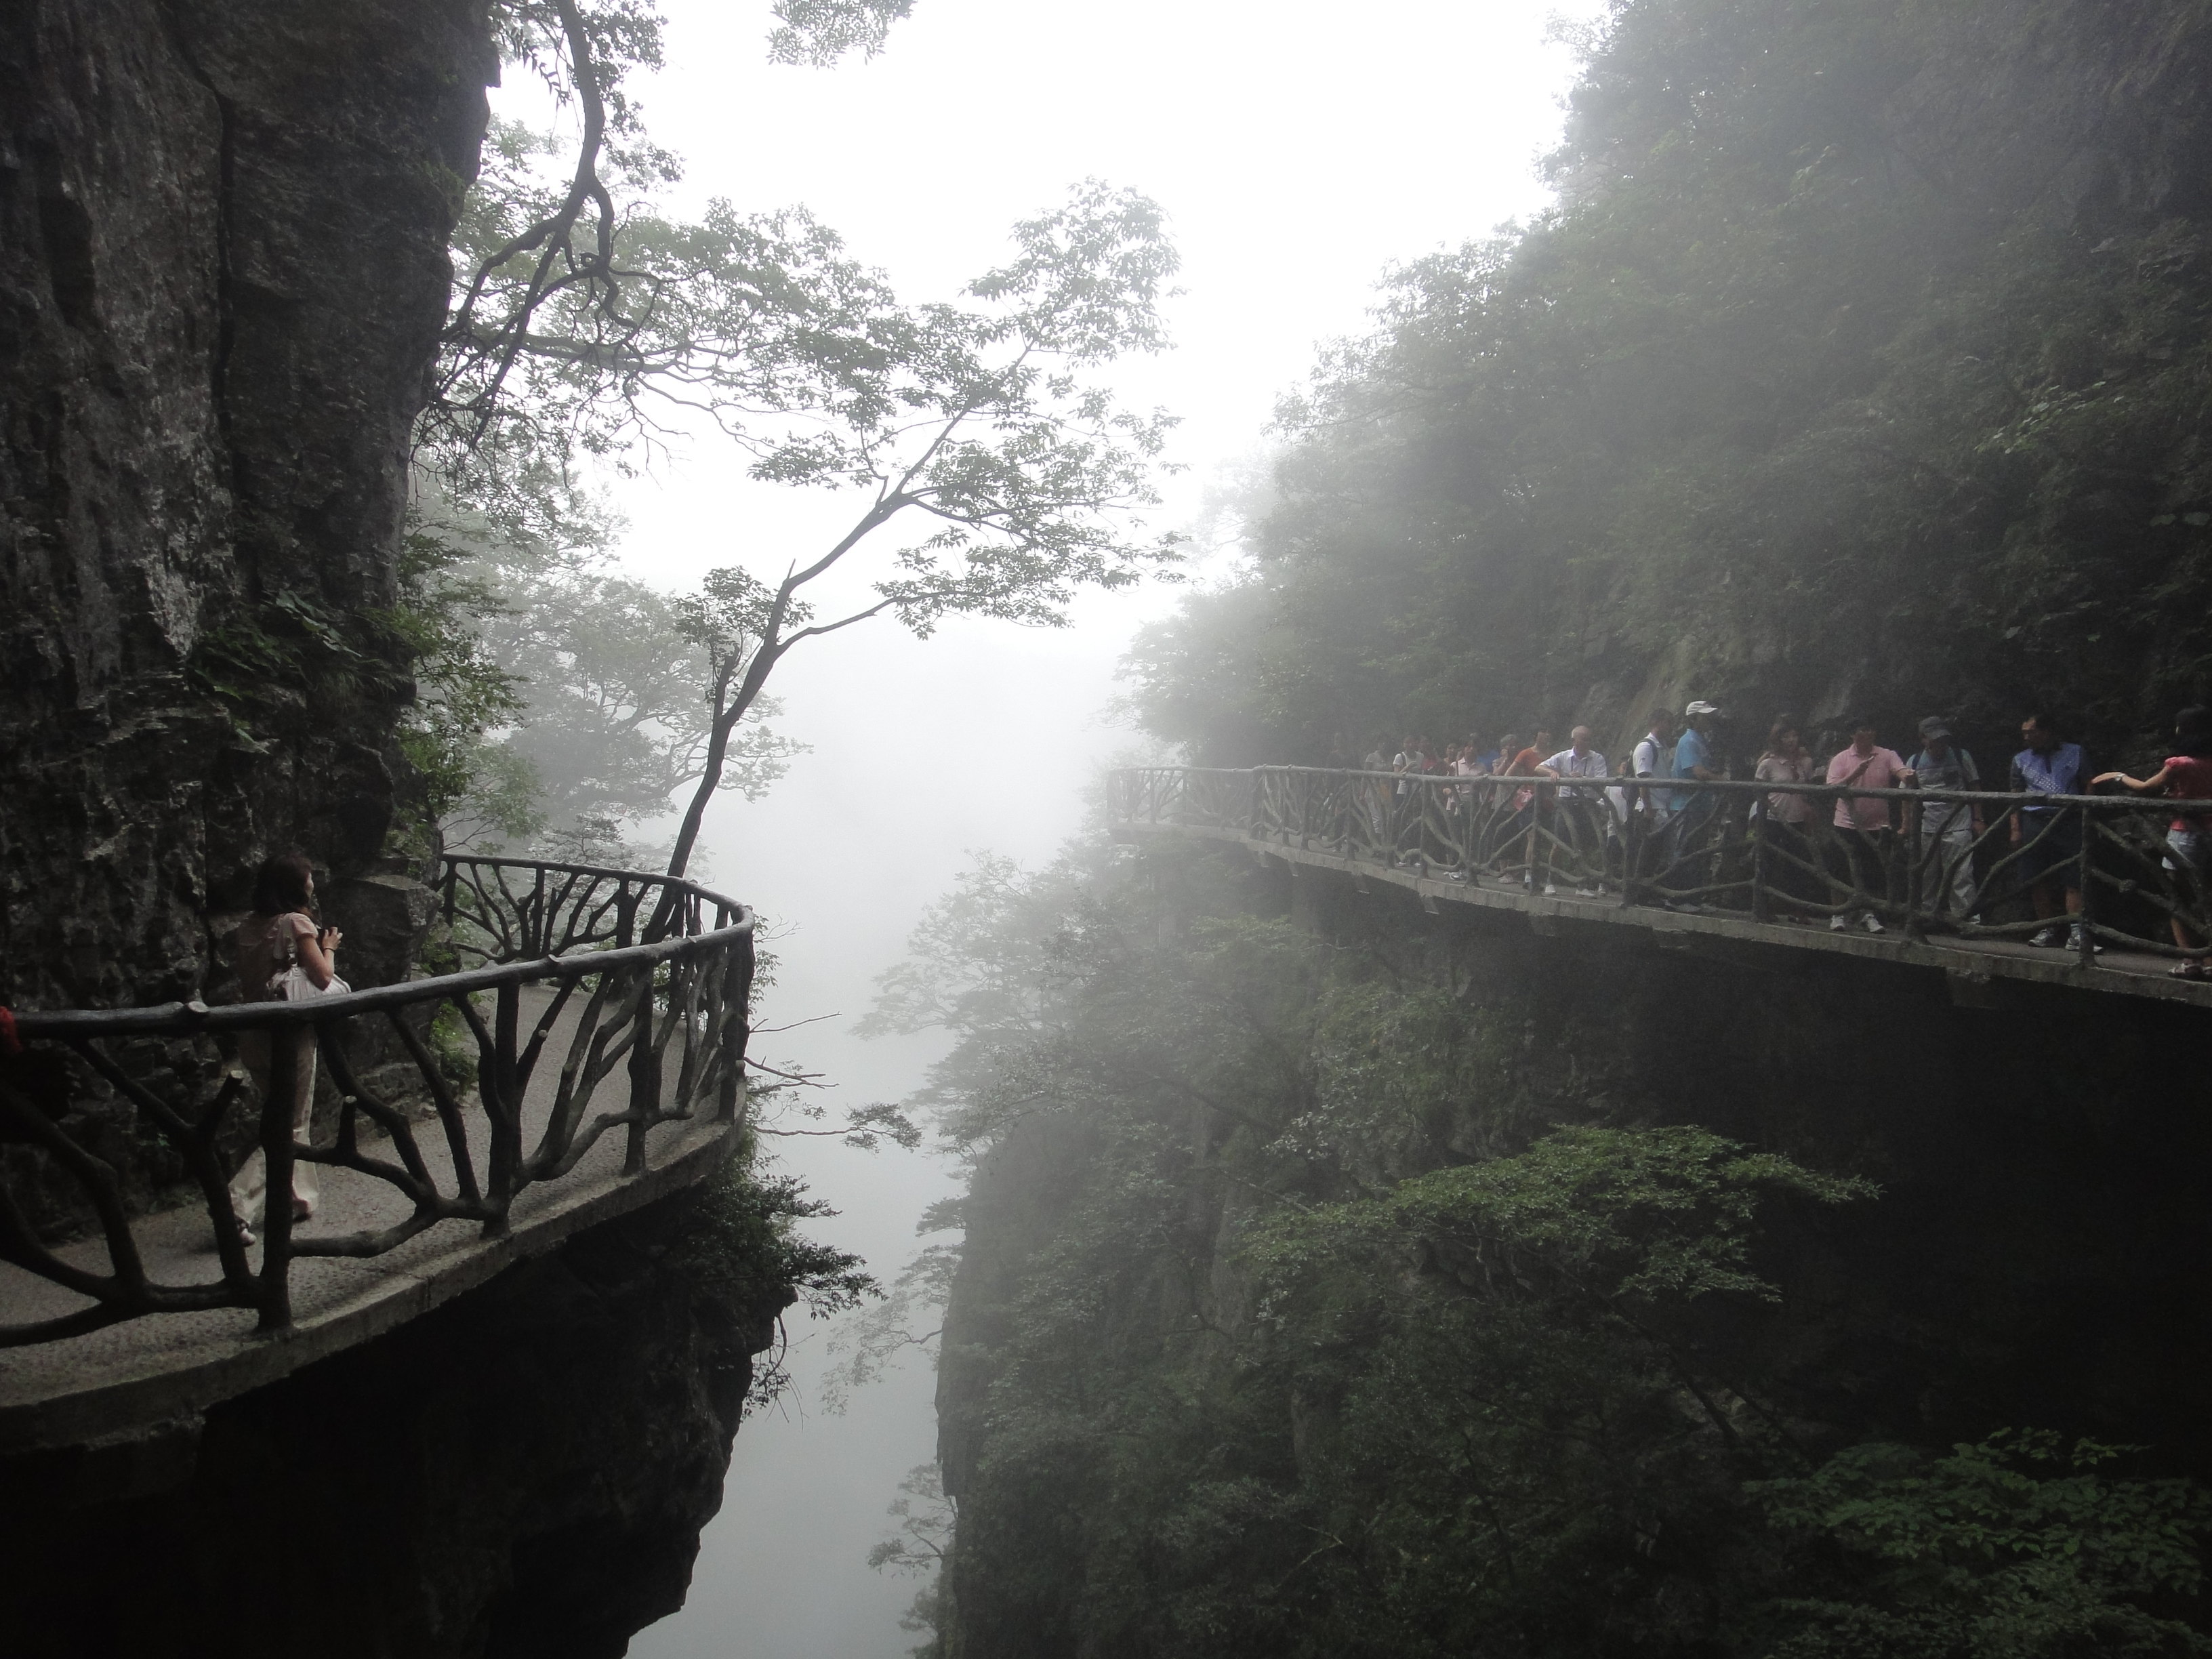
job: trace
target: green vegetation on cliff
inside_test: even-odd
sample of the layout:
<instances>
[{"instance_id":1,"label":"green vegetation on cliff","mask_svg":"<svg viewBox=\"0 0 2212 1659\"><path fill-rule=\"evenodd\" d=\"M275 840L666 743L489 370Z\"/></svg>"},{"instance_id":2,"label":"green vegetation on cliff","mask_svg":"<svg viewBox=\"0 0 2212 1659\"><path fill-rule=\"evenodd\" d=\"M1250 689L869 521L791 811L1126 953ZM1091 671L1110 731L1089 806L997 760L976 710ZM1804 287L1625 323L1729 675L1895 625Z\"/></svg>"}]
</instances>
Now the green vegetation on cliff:
<instances>
[{"instance_id":1,"label":"green vegetation on cliff","mask_svg":"<svg viewBox=\"0 0 2212 1659\"><path fill-rule=\"evenodd\" d=\"M2194 1652L2212 1495L2170 1458L2101 1443L2154 1428L2136 1370L2163 1374L2155 1338L2064 1330L2054 1287L2103 1269L2077 1255L2054 1268L2002 1229L2048 1177L2002 1170L1984 1145L1925 1141L1928 1099L1837 1089L1866 1036L1819 1016L1834 988L1718 997L1712 969L1669 975L1621 956L1540 963L1527 934L1353 900L1334 919L1282 915L1283 890L1238 855L1157 846L1133 858L1084 848L1036 876L986 861L916 936L916 958L887 982L879 1018L954 1034L929 1103L974 1165L945 1332L939 1399L943 1479L958 1522L932 1613L938 1651L961 1659L1437 1655L1994 1656ZM1915 1032L1863 1001L1890 1065L1941 1099L1956 1027ZM2003 1255L2031 1307L2008 1325L1964 1303L1974 1243ZM2118 1405L2063 1372L2075 1342L2133 1354ZM2051 1203L2037 1222L2063 1236L2068 1206Z\"/></svg>"},{"instance_id":2,"label":"green vegetation on cliff","mask_svg":"<svg viewBox=\"0 0 2212 1659\"><path fill-rule=\"evenodd\" d=\"M1559 204L1528 226L1395 270L1371 337L1341 345L1285 409L1273 499L1256 504L1249 568L1144 641L1133 661L1146 722L1219 763L1322 759L1337 732L1362 744L1378 726L1445 734L1582 717L1620 730L1653 698L1716 697L1752 720L1786 707L1819 720L1869 702L1893 731L1933 708L2008 735L2027 705L2056 702L2102 744L2162 732L2172 709L2212 688L2212 12L2191 0L2112 8L2089 0L1632 0L1591 34L1564 143L1549 163Z\"/></svg>"}]
</instances>

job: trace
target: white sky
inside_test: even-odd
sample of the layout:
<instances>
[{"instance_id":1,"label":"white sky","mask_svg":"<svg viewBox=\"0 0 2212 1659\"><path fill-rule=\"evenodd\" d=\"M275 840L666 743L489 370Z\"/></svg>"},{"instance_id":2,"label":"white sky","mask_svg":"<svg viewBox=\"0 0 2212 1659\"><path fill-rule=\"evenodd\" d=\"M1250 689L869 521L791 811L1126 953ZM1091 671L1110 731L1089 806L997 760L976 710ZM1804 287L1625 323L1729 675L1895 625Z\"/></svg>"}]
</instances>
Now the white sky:
<instances>
[{"instance_id":1,"label":"white sky","mask_svg":"<svg viewBox=\"0 0 2212 1659\"><path fill-rule=\"evenodd\" d=\"M1479 236L1542 204L1533 163L1556 142L1570 60L1545 40L1554 6L1540 0L1412 0L1372 11L1279 0L1137 0L1079 9L994 0L922 0L878 60L817 72L765 63L766 4L666 0L669 70L641 90L653 136L685 159L687 179L669 206L688 213L718 195L752 210L803 202L912 299L944 298L1006 255L1007 228L1089 176L1145 191L1165 207L1184 266L1169 313L1178 349L1116 372L1125 398L1181 415L1166 528L1189 520L1217 471L1254 453L1277 395L1304 378L1318 342L1360 331L1384 266ZM832 1073L847 1101L896 1098L918 1083L933 1042L858 1043L846 1030L929 903L981 846L1042 861L1077 826L1080 782L1135 736L1103 717L1130 629L1174 603L1165 590L1085 602L1067 631L956 623L920 644L884 622L806 647L778 670L785 729L814 746L763 803L718 802L704 837L713 881L788 927L773 1019L842 1014L763 1045ZM895 1659L915 1640L895 1626L913 1588L864 1566L901 1477L934 1454L927 1368L915 1366L830 1419L807 1399L739 1432L723 1515L708 1532L687 1608L638 1637L630 1651L657 1659ZM635 574L672 588L733 562L772 576L848 514L827 503L747 485L734 458L705 441L618 494L632 527L623 556ZM925 1158L804 1143L792 1161L846 1214L818 1230L892 1274L912 1248L912 1219L947 1182ZM818 1335L793 1364L803 1384L818 1372Z\"/></svg>"}]
</instances>

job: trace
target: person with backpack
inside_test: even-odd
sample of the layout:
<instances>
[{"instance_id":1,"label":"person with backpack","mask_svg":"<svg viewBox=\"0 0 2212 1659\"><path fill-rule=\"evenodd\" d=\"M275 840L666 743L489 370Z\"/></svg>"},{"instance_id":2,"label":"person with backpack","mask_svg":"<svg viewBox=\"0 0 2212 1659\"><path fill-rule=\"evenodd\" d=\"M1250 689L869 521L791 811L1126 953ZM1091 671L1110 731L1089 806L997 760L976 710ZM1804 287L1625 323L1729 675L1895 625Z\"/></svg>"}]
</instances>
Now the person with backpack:
<instances>
[{"instance_id":1,"label":"person with backpack","mask_svg":"<svg viewBox=\"0 0 2212 1659\"><path fill-rule=\"evenodd\" d=\"M1963 921L1973 915L1979 902L1972 852L1985 825L1978 803L1923 801L1917 804L1919 821L1915 854L1923 871L1923 893L1929 913L1939 917L1944 913L1946 894L1955 902L1957 919ZM1980 774L1970 753L1957 746L1947 720L1932 714L1918 723L1923 744L1908 766L1919 789L1972 793L1981 787Z\"/></svg>"},{"instance_id":2,"label":"person with backpack","mask_svg":"<svg viewBox=\"0 0 2212 1659\"><path fill-rule=\"evenodd\" d=\"M1677 727L1672 711L1663 708L1653 710L1647 733L1633 745L1629 770L1635 778L1671 776ZM1645 814L1646 835L1654 835L1663 826L1670 811L1669 792L1653 789L1636 792L1635 808Z\"/></svg>"},{"instance_id":3,"label":"person with backpack","mask_svg":"<svg viewBox=\"0 0 2212 1659\"><path fill-rule=\"evenodd\" d=\"M2177 801L2212 801L2212 709L2195 706L2180 711L2175 720L2174 752L2165 758L2159 770L2141 781L2117 770L2099 775L2092 781L2092 787L2114 782L2134 794L2160 794ZM2167 851L2162 866L2172 876L2178 898L2203 915L2209 879L2212 878L2212 813L2179 813L2172 819L2166 835ZM2173 977L2194 981L2212 980L2212 970L2204 960L2205 944L2177 915L2169 918L2175 945L2194 953L2170 970Z\"/></svg>"}]
</instances>

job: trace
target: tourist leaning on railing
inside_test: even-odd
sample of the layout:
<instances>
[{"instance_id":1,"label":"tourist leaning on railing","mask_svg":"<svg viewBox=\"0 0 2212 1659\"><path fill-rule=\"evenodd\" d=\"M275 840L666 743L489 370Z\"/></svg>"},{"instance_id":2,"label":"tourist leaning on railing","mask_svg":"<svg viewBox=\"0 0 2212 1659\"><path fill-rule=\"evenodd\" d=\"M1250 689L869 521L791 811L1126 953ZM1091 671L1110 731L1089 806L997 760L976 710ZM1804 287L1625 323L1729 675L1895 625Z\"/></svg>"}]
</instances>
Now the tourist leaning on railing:
<instances>
[{"instance_id":1,"label":"tourist leaning on railing","mask_svg":"<svg viewBox=\"0 0 2212 1659\"><path fill-rule=\"evenodd\" d=\"M2195 706L2180 711L2175 720L2174 752L2164 759L2158 771L2140 781L2117 770L2100 774L2092 781L2094 787L2115 782L2132 793L2158 795L2177 800L2212 800L2212 709ZM2212 878L2212 819L2202 815L2177 814L2167 827L2165 868L2172 873L2176 888L2201 911L2204 903L2208 878ZM2204 951L2206 944L2176 915L2169 919L2175 944L2185 951ZM2174 977L2192 980L2212 979L2212 972L2201 955L2183 961L2170 970Z\"/></svg>"},{"instance_id":2,"label":"tourist leaning on railing","mask_svg":"<svg viewBox=\"0 0 2212 1659\"><path fill-rule=\"evenodd\" d=\"M2055 805L2025 804L2013 810L2009 841L2021 849L2020 865L2036 917L2046 924L2030 938L2032 946L2080 950L2083 943L2079 871L2084 825L2079 814ZM2026 747L2013 757L2008 790L2012 794L2045 797L2085 794L2092 774L2080 744L2063 740L2057 722L2046 713L2030 714L2020 728ZM2053 890L2063 891L2064 914L2073 921L2063 932L2057 921Z\"/></svg>"}]
</instances>

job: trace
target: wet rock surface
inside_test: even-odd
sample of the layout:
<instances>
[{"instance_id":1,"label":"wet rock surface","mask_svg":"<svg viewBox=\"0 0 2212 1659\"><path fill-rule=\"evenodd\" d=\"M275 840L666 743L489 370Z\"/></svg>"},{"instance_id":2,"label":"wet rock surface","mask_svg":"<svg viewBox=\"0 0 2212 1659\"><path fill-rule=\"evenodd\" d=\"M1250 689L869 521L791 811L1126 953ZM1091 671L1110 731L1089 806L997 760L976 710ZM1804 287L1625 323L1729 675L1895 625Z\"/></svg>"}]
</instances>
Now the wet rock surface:
<instances>
[{"instance_id":1,"label":"wet rock surface","mask_svg":"<svg viewBox=\"0 0 2212 1659\"><path fill-rule=\"evenodd\" d=\"M403 979L417 957L431 907L418 864L388 852L408 813L394 731L414 689L390 629L410 426L424 398L448 286L447 237L476 164L495 66L482 0L335 0L305 7L267 0L30 0L0 16L0 1006L100 1007L228 996L226 928L249 902L252 871L271 851L303 848L325 870L325 915L349 933L343 970L357 988ZM131 1110L81 1073L70 1133L117 1170L127 1203L143 1208L183 1176L179 1160ZM83 1194L35 1151L0 1146L0 1172L40 1231L65 1235L89 1219ZM204 1073L218 1055L170 1043L126 1058L142 1080Z\"/></svg>"},{"instance_id":2,"label":"wet rock surface","mask_svg":"<svg viewBox=\"0 0 2212 1659\"><path fill-rule=\"evenodd\" d=\"M199 993L210 956L205 916L245 903L253 866L271 850L302 846L343 883L375 873L399 793L391 738L412 688L376 617L393 604L408 427L422 400L447 289L447 238L476 163L495 67L479 0L336 0L308 7L255 0L32 0L0 20L0 1005L122 1006Z\"/></svg>"}]
</instances>

